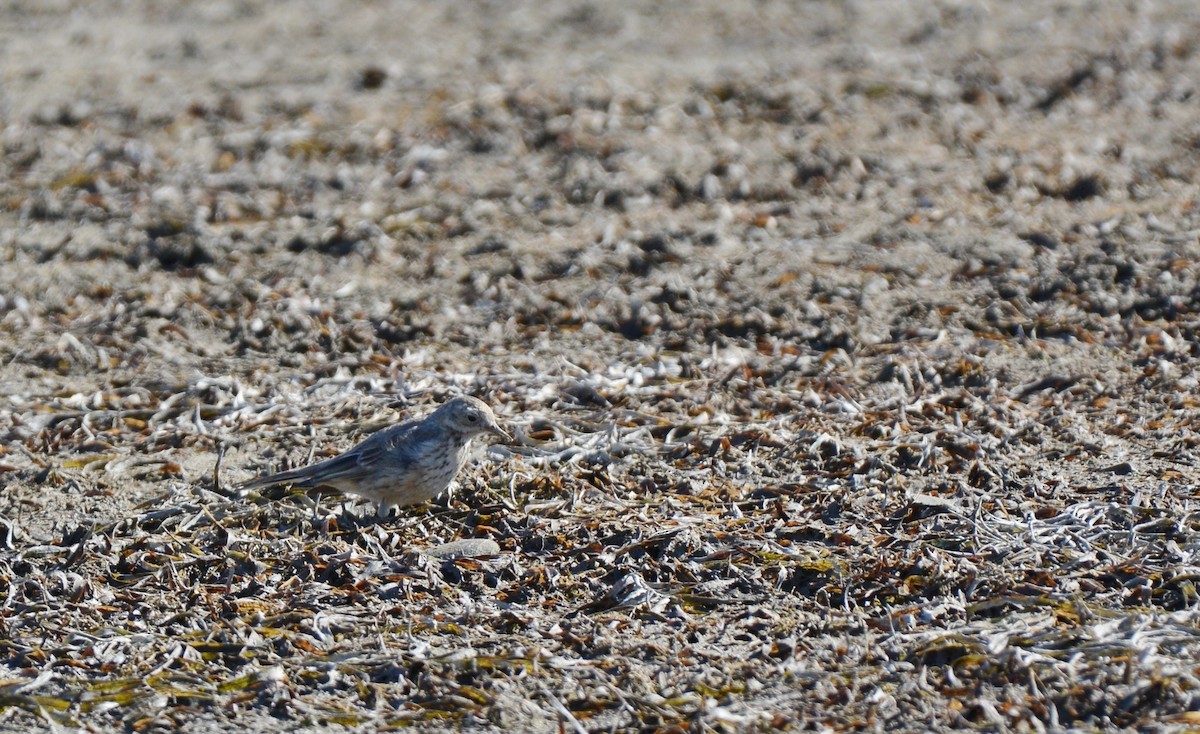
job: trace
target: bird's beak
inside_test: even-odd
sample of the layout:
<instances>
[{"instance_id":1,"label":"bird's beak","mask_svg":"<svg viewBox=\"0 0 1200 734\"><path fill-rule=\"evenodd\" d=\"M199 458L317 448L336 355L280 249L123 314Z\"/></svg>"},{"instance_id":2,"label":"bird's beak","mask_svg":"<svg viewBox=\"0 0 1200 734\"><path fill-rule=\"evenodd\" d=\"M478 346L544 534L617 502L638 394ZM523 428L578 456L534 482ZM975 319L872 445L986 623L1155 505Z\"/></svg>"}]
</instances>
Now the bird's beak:
<instances>
[{"instance_id":1,"label":"bird's beak","mask_svg":"<svg viewBox=\"0 0 1200 734\"><path fill-rule=\"evenodd\" d=\"M505 441L506 442L511 442L512 438L509 434L497 425L493 423L488 428L489 431Z\"/></svg>"}]
</instances>

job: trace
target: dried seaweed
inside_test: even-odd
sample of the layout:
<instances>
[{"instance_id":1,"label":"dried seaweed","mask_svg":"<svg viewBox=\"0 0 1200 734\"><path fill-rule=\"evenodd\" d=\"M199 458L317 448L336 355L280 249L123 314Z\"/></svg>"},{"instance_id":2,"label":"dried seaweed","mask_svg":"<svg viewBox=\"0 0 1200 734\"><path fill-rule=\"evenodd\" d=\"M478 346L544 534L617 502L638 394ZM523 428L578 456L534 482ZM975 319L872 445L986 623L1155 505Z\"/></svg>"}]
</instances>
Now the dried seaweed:
<instances>
[{"instance_id":1,"label":"dried seaweed","mask_svg":"<svg viewBox=\"0 0 1200 734\"><path fill-rule=\"evenodd\" d=\"M162 17L185 19L197 36L126 59L139 73L103 73L109 23L141 28L131 13L71 7L85 31L49 32L61 11L6 9L0 37L9 49L0 206L0 728L140 731L424 728L535 731L922 731L1187 730L1198 722L1200 527L1195 484L1200 211L1191 172L1199 165L1191 87L1200 58L1185 40L1195 9L1174 3L1058 9L1053 31L1115 47L1086 57L1043 39L1041 9L890 6L855 15L842 3L697 5L693 31L668 44L600 5L505 17L432 8L391 25L369 4L337 6L311 31L263 34L259 9L232 24L170 2ZM338 494L235 491L242 479L327 458L375 431L466 391L489 401L515 438L476 453L453 493L384 520ZM112 79L136 80L135 90L81 98L77 79ZM286 41L263 81L244 50ZM394 43L436 17L435 44ZM1006 38L1004 54L965 48L961 39ZM45 89L74 67L69 97L51 99ZM552 24L529 44L533 15ZM588 77L559 78L583 57ZM502 48L474 56L483 36Z\"/></svg>"}]
</instances>

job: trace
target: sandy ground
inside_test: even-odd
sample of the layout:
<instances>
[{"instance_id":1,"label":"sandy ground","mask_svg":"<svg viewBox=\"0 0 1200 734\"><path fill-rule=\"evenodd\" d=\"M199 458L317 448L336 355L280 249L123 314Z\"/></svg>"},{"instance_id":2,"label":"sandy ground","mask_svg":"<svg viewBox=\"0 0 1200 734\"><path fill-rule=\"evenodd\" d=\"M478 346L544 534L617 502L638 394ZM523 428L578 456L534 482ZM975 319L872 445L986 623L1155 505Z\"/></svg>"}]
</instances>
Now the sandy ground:
<instances>
[{"instance_id":1,"label":"sandy ground","mask_svg":"<svg viewBox=\"0 0 1200 734\"><path fill-rule=\"evenodd\" d=\"M604 731L1189 729L1200 710L1195 428L1200 171L1200 13L1192 3L803 2L557 3L8 3L0 13L0 578L0 728L102 731L361 729L391 727ZM478 449L455 494L378 523L363 506L313 510L297 496L239 497L229 487L262 471L322 458L460 391L483 396L521 440ZM496 540L499 556L440 561L418 551L469 536Z\"/></svg>"}]
</instances>

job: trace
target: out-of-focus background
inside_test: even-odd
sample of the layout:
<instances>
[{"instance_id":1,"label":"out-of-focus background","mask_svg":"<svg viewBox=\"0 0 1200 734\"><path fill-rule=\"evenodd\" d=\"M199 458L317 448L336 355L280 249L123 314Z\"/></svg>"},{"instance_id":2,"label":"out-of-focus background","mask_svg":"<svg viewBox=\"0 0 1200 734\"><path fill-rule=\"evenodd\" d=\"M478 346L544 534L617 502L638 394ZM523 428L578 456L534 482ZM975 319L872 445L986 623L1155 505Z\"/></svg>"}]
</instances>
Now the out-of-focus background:
<instances>
[{"instance_id":1,"label":"out-of-focus background","mask_svg":"<svg viewBox=\"0 0 1200 734\"><path fill-rule=\"evenodd\" d=\"M1190 2L1018 4L990 2L376 3L12 2L0 10L0 679L0 727L133 731L400 727L599 731L1187 729L1197 717L1195 446L1200 140L1200 15ZM333 455L381 426L422 413L459 391L485 398L519 440L477 450L455 494L377 522L366 507L233 491L244 478ZM463 537L495 540L501 553L449 560L424 552Z\"/></svg>"}]
</instances>

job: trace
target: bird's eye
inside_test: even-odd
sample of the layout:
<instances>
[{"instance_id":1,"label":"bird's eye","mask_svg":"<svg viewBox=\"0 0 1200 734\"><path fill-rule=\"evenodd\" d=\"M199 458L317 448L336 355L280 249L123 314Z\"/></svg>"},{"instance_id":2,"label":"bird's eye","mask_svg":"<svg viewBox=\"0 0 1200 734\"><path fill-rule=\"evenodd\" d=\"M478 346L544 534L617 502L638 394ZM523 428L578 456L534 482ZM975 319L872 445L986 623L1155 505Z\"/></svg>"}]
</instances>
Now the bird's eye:
<instances>
[{"instance_id":1,"label":"bird's eye","mask_svg":"<svg viewBox=\"0 0 1200 734\"><path fill-rule=\"evenodd\" d=\"M467 421L471 423L477 423L480 419L479 414L472 413L467 415Z\"/></svg>"}]
</instances>

